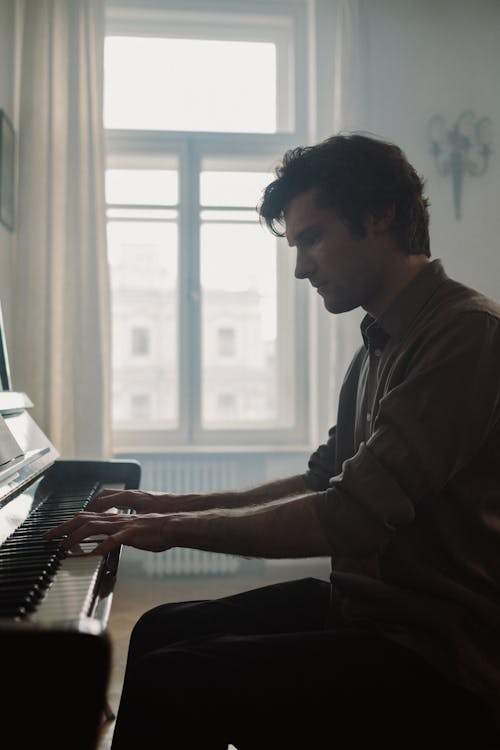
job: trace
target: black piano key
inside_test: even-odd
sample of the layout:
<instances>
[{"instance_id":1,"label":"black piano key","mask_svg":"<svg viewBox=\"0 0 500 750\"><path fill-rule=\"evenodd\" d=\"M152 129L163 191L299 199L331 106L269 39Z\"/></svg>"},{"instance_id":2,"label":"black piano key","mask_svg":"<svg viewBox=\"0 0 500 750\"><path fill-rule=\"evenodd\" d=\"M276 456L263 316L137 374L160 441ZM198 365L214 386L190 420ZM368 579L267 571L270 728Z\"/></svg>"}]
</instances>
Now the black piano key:
<instances>
[{"instance_id":1,"label":"black piano key","mask_svg":"<svg viewBox=\"0 0 500 750\"><path fill-rule=\"evenodd\" d=\"M49 570L60 565L60 563L67 555L66 551L61 549L48 554L44 554L37 551L24 550L22 555L17 551L7 552L0 554L0 575L2 571L28 569L39 569L41 573L45 569Z\"/></svg>"},{"instance_id":2,"label":"black piano key","mask_svg":"<svg viewBox=\"0 0 500 750\"><path fill-rule=\"evenodd\" d=\"M0 597L0 609L7 607L23 607L27 609L34 609L38 603L41 597L39 593L35 592L28 588L16 590L8 592L1 592Z\"/></svg>"},{"instance_id":3,"label":"black piano key","mask_svg":"<svg viewBox=\"0 0 500 750\"><path fill-rule=\"evenodd\" d=\"M53 550L60 546L60 540L45 540L36 536L28 534L22 534L18 536L8 538L2 546L0 550L7 549L21 549L24 547L28 546L34 549L38 549Z\"/></svg>"},{"instance_id":4,"label":"black piano key","mask_svg":"<svg viewBox=\"0 0 500 750\"><path fill-rule=\"evenodd\" d=\"M44 591L37 585L33 585L32 582L27 582L23 585L19 583L20 582L3 585L0 592L0 600L5 601L9 598L17 598L21 597L38 601L44 595Z\"/></svg>"},{"instance_id":5,"label":"black piano key","mask_svg":"<svg viewBox=\"0 0 500 750\"><path fill-rule=\"evenodd\" d=\"M25 571L16 577L11 574L4 576L0 576L0 598L13 594L16 592L42 591L46 588L48 575L45 573L40 573L36 572L30 576Z\"/></svg>"},{"instance_id":6,"label":"black piano key","mask_svg":"<svg viewBox=\"0 0 500 750\"><path fill-rule=\"evenodd\" d=\"M17 620L21 620L25 618L28 613L24 607L17 607L7 607L0 611L0 616L3 618L7 618Z\"/></svg>"},{"instance_id":7,"label":"black piano key","mask_svg":"<svg viewBox=\"0 0 500 750\"><path fill-rule=\"evenodd\" d=\"M33 565L32 563L16 565L2 565L0 568L0 583L32 581L36 581L40 579L45 582L54 575L60 565L58 560L57 564L51 563L47 564L45 563Z\"/></svg>"},{"instance_id":8,"label":"black piano key","mask_svg":"<svg viewBox=\"0 0 500 750\"><path fill-rule=\"evenodd\" d=\"M61 544L53 545L45 545L35 542L27 541L23 544L12 544L1 548L0 553L0 559L10 557L17 557L21 558L39 556L40 558L59 557L64 556L65 550Z\"/></svg>"},{"instance_id":9,"label":"black piano key","mask_svg":"<svg viewBox=\"0 0 500 750\"><path fill-rule=\"evenodd\" d=\"M24 545L15 545L5 546L0 553L0 560L5 559L10 559L14 558L21 559L32 558L47 559L64 555L64 549L60 546L55 546L45 547L41 545L27 543Z\"/></svg>"}]
</instances>

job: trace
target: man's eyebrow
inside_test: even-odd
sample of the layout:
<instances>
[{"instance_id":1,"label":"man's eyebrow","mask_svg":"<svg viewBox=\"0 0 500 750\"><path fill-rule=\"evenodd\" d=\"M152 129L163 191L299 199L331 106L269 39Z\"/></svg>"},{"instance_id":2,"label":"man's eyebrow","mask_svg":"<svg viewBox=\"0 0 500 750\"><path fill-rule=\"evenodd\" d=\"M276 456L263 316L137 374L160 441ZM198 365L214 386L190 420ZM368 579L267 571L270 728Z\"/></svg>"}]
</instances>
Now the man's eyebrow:
<instances>
[{"instance_id":1,"label":"man's eyebrow","mask_svg":"<svg viewBox=\"0 0 500 750\"><path fill-rule=\"evenodd\" d=\"M307 234L317 231L318 227L318 224L312 224L305 227L301 230L298 233L294 238L294 242L288 242L291 247L295 246L301 241L307 238Z\"/></svg>"}]
</instances>

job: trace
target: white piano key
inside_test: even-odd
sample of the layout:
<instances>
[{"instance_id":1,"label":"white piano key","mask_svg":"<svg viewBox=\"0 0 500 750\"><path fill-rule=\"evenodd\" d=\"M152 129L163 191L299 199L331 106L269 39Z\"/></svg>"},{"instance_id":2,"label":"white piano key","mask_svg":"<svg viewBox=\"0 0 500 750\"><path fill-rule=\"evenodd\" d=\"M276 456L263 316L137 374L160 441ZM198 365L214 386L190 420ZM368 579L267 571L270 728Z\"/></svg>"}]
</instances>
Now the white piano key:
<instances>
[{"instance_id":1,"label":"white piano key","mask_svg":"<svg viewBox=\"0 0 500 750\"><path fill-rule=\"evenodd\" d=\"M104 565L104 558L100 556L86 555L69 556L63 560L53 580L34 613L30 615L29 619L34 622L39 622L59 620L73 620L82 617L92 617L99 575ZM95 547L94 543L82 543L80 547L91 549Z\"/></svg>"}]
</instances>

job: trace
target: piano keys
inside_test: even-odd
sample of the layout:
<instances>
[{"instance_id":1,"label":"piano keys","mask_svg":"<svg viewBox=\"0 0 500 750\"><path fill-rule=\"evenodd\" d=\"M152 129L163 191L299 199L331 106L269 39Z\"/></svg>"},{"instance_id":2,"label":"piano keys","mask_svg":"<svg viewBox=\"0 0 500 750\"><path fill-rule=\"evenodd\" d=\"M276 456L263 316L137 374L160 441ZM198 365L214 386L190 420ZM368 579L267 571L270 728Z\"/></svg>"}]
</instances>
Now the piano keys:
<instances>
[{"instance_id":1,"label":"piano keys","mask_svg":"<svg viewBox=\"0 0 500 750\"><path fill-rule=\"evenodd\" d=\"M22 491L8 503L3 502L0 511L0 528L3 532L0 547L0 618L38 622L66 622L86 618L96 618L102 630L106 627L109 615L111 591L116 575L119 552L102 557L72 556L62 549L59 540L48 542L42 539L44 531L83 510L94 495L102 488L129 488L138 486L137 464L128 462L94 462L58 461L30 486ZM90 552L94 545L90 542L80 546L83 552ZM11 523L7 525L5 513L9 513Z\"/></svg>"},{"instance_id":2,"label":"piano keys","mask_svg":"<svg viewBox=\"0 0 500 750\"><path fill-rule=\"evenodd\" d=\"M111 663L111 646L107 628L121 550L102 556L68 555L57 540L48 542L42 539L43 531L82 510L100 489L107 487L133 489L139 486L141 470L137 461L68 461L60 459L59 454L28 412L33 405L26 394L0 389L0 675L0 707L5 726L10 723L18 734L14 743L21 748L44 745L57 748L69 747L73 750L94 750L103 716L107 709L106 692ZM90 551L94 543L84 542L82 552Z\"/></svg>"}]
</instances>

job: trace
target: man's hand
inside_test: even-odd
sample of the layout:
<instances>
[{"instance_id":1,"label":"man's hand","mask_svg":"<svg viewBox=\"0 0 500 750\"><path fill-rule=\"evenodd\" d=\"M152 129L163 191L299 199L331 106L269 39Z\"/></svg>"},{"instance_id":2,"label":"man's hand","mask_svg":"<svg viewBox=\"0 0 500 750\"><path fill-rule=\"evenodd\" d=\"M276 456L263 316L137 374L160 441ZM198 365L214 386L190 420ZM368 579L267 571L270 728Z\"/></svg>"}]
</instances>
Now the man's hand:
<instances>
[{"instance_id":1,"label":"man's hand","mask_svg":"<svg viewBox=\"0 0 500 750\"><path fill-rule=\"evenodd\" d=\"M88 504L85 510L90 512L101 513L112 508L117 508L122 510L129 509L139 514L164 513L174 513L187 509L187 504L194 495L181 495L150 492L145 492L141 490L125 490L103 489Z\"/></svg>"},{"instance_id":2,"label":"man's hand","mask_svg":"<svg viewBox=\"0 0 500 750\"><path fill-rule=\"evenodd\" d=\"M168 523L169 529L165 528L167 520L173 518L162 514L143 514L139 515L100 513L95 513L84 511L44 533L44 539L48 540L63 537L62 544L64 548L71 549L85 540L98 542L96 547L92 550L92 554L103 555L117 548L121 545L127 545L143 550L155 552L167 550L174 546L173 537L168 531L176 524Z\"/></svg>"}]
</instances>

